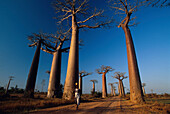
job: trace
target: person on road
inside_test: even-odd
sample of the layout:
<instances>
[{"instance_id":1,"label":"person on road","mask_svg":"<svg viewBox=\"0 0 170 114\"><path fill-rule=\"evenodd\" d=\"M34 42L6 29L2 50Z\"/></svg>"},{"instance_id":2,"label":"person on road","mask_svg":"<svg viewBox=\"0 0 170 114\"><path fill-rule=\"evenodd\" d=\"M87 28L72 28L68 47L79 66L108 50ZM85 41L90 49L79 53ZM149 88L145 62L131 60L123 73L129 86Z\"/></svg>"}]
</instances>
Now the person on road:
<instances>
[{"instance_id":1,"label":"person on road","mask_svg":"<svg viewBox=\"0 0 170 114\"><path fill-rule=\"evenodd\" d=\"M78 109L79 104L80 106L80 92L78 88L78 84L76 82L75 84L76 88L75 89L75 95L76 107L77 111Z\"/></svg>"}]
</instances>

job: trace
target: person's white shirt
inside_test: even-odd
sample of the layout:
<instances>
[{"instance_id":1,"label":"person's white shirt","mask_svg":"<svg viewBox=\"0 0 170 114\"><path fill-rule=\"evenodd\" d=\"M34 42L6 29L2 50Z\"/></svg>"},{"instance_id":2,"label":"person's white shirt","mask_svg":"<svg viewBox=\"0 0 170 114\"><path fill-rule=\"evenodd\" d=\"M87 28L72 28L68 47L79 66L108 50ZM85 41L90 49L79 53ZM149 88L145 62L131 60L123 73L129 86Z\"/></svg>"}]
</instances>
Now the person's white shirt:
<instances>
[{"instance_id":1,"label":"person's white shirt","mask_svg":"<svg viewBox=\"0 0 170 114\"><path fill-rule=\"evenodd\" d=\"M77 105L81 104L80 103L80 99L79 101L80 97L80 94L78 92L79 89L76 88L75 91L75 97L77 101Z\"/></svg>"}]
</instances>

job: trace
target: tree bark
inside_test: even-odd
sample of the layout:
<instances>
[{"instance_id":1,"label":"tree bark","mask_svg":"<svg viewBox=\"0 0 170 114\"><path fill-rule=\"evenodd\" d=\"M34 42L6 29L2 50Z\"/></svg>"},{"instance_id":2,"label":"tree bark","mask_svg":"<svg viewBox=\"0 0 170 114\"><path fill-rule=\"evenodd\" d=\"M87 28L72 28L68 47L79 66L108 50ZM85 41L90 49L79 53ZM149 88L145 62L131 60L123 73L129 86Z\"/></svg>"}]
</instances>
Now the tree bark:
<instances>
[{"instance_id":1,"label":"tree bark","mask_svg":"<svg viewBox=\"0 0 170 114\"><path fill-rule=\"evenodd\" d=\"M116 96L116 94L115 89L113 90L114 96Z\"/></svg>"},{"instance_id":2,"label":"tree bark","mask_svg":"<svg viewBox=\"0 0 170 114\"><path fill-rule=\"evenodd\" d=\"M120 80L120 85L121 91L120 89L121 93L121 97L125 97L124 87L123 84L122 80Z\"/></svg>"},{"instance_id":3,"label":"tree bark","mask_svg":"<svg viewBox=\"0 0 170 114\"><path fill-rule=\"evenodd\" d=\"M144 96L146 93L145 94L145 89L146 88L142 87Z\"/></svg>"},{"instance_id":4,"label":"tree bark","mask_svg":"<svg viewBox=\"0 0 170 114\"><path fill-rule=\"evenodd\" d=\"M130 30L129 30L128 26L122 26L123 31L124 30L126 41L127 52L128 62L129 75L130 89L130 97L131 101L136 103L140 103L144 102L142 89L141 84L140 76L139 74L139 70L138 68L136 56L133 42Z\"/></svg>"},{"instance_id":5,"label":"tree bark","mask_svg":"<svg viewBox=\"0 0 170 114\"><path fill-rule=\"evenodd\" d=\"M113 85L111 85L111 96L113 96Z\"/></svg>"},{"instance_id":6,"label":"tree bark","mask_svg":"<svg viewBox=\"0 0 170 114\"><path fill-rule=\"evenodd\" d=\"M26 86L24 96L27 97L33 98L34 96L34 92L36 80L38 68L40 53L41 41L41 39L38 43L36 51L32 62L31 67L29 72Z\"/></svg>"},{"instance_id":7,"label":"tree bark","mask_svg":"<svg viewBox=\"0 0 170 114\"><path fill-rule=\"evenodd\" d=\"M54 96L58 98L61 97L60 94L61 96L60 85L61 69L61 55L62 57L61 52L61 50L60 49L58 50L57 51L53 53L53 60L51 68L49 83L48 88L48 92L47 97L49 98L53 98Z\"/></svg>"},{"instance_id":8,"label":"tree bark","mask_svg":"<svg viewBox=\"0 0 170 114\"><path fill-rule=\"evenodd\" d=\"M79 76L79 85L80 95L82 95L82 76Z\"/></svg>"},{"instance_id":9,"label":"tree bark","mask_svg":"<svg viewBox=\"0 0 170 114\"><path fill-rule=\"evenodd\" d=\"M95 82L93 82L93 91L92 89L94 95L95 91Z\"/></svg>"},{"instance_id":10,"label":"tree bark","mask_svg":"<svg viewBox=\"0 0 170 114\"><path fill-rule=\"evenodd\" d=\"M6 96L8 93L8 91L11 79L10 78L6 89L5 94Z\"/></svg>"},{"instance_id":11,"label":"tree bark","mask_svg":"<svg viewBox=\"0 0 170 114\"><path fill-rule=\"evenodd\" d=\"M70 48L69 55L68 63L67 72L66 78L64 86L64 90L63 97L64 99L71 100L73 97L73 93L75 89L75 83L78 83L78 79L79 67L79 54L78 39L79 41L78 37L79 31L77 24L75 15L73 13L72 20L72 35Z\"/></svg>"},{"instance_id":12,"label":"tree bark","mask_svg":"<svg viewBox=\"0 0 170 114\"><path fill-rule=\"evenodd\" d=\"M118 84L119 92L119 96L122 97L122 92L121 81L119 79L119 86Z\"/></svg>"},{"instance_id":13,"label":"tree bark","mask_svg":"<svg viewBox=\"0 0 170 114\"><path fill-rule=\"evenodd\" d=\"M106 76L105 75L107 74L103 73L102 78L102 87L103 85L102 90L102 98L106 98L107 97L107 93L106 80Z\"/></svg>"}]
</instances>

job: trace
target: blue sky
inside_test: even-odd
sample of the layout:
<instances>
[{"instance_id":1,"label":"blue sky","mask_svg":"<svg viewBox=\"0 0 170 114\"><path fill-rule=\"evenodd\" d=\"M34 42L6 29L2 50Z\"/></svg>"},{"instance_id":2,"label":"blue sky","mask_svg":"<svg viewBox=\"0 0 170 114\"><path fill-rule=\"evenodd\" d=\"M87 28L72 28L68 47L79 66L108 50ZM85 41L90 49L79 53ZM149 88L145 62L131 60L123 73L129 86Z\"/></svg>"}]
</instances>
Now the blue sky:
<instances>
[{"instance_id":1,"label":"blue sky","mask_svg":"<svg viewBox=\"0 0 170 114\"><path fill-rule=\"evenodd\" d=\"M26 81L33 57L34 56L35 48L28 47L27 35L29 35L32 33L41 31L46 32L55 33L56 29L56 20L52 18L55 16L55 12L51 5L51 1L49 0L0 0L0 69L0 86L5 86L9 79L8 77L12 75L16 78L11 82L11 86L15 86L16 84L21 88L25 88ZM146 92L150 94L152 88L154 92L161 93L170 93L170 34L170 22L169 24L170 16L170 7L164 8L154 8L146 7L141 9L133 15L137 15L137 22L141 23L135 27L130 27L131 31L134 42L142 82L146 82ZM107 74L107 83L118 82L110 76L113 76L115 71L125 72L128 77L128 69L126 51L125 37L122 28L113 27L108 29L94 29L86 31L80 31L80 39L83 39L84 45L80 50L80 60L79 67L80 65L80 70L84 70L88 72L93 72L93 74L83 78L83 93L89 93L92 89L92 82L90 82L91 79L95 79L99 81L96 85L96 89L100 92L102 87L101 83L102 79L101 75L95 73L95 69L100 67L102 65L109 65L116 70ZM52 59L52 55L46 53L41 51L39 67L37 78L36 87L41 91L41 82L44 78L46 80L46 84L44 90L48 91L47 90L48 78L50 77L45 72L46 70L50 70ZM62 58L61 83L64 83L65 78L66 74L68 57L68 53L63 53ZM124 82L125 87L129 89L129 79L125 79ZM103 7L102 0L101 0L96 4L100 7ZM107 9L106 10L108 15L113 16L113 13ZM107 84L108 88L108 92L110 92L110 88ZM94 5L97 1L92 0Z\"/></svg>"}]
</instances>

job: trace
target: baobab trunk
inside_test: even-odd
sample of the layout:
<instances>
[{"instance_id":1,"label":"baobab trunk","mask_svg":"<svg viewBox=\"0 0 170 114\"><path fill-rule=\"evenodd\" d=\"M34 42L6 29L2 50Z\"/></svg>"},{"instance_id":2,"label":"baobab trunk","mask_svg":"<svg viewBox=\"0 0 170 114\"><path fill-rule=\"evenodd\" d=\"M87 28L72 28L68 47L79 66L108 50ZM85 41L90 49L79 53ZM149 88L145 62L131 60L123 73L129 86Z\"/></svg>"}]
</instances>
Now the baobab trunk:
<instances>
[{"instance_id":1,"label":"baobab trunk","mask_svg":"<svg viewBox=\"0 0 170 114\"><path fill-rule=\"evenodd\" d=\"M118 86L119 90L119 96L122 97L122 87L120 79L119 81L119 86L118 84L119 88Z\"/></svg>"},{"instance_id":2,"label":"baobab trunk","mask_svg":"<svg viewBox=\"0 0 170 114\"><path fill-rule=\"evenodd\" d=\"M111 85L111 96L113 96L113 85Z\"/></svg>"},{"instance_id":3,"label":"baobab trunk","mask_svg":"<svg viewBox=\"0 0 170 114\"><path fill-rule=\"evenodd\" d=\"M64 86L64 90L63 97L64 99L71 100L73 97L73 93L75 89L75 83L78 83L79 66L79 58L78 39L79 41L78 36L78 34L79 32L75 17L75 16L73 13L72 20L72 35L70 48L69 55L68 63L67 72L66 78Z\"/></svg>"},{"instance_id":4,"label":"baobab trunk","mask_svg":"<svg viewBox=\"0 0 170 114\"><path fill-rule=\"evenodd\" d=\"M145 94L145 89L146 88L142 87L144 96L146 93Z\"/></svg>"},{"instance_id":5,"label":"baobab trunk","mask_svg":"<svg viewBox=\"0 0 170 114\"><path fill-rule=\"evenodd\" d=\"M102 90L102 98L106 98L107 96L107 92L106 81L106 77L104 73L102 76L102 87L103 85Z\"/></svg>"},{"instance_id":6,"label":"baobab trunk","mask_svg":"<svg viewBox=\"0 0 170 114\"><path fill-rule=\"evenodd\" d=\"M10 78L6 89L5 94L6 96L8 93L8 91L11 79Z\"/></svg>"},{"instance_id":7,"label":"baobab trunk","mask_svg":"<svg viewBox=\"0 0 170 114\"><path fill-rule=\"evenodd\" d=\"M95 91L95 82L93 82L93 91L92 89L94 95Z\"/></svg>"},{"instance_id":8,"label":"baobab trunk","mask_svg":"<svg viewBox=\"0 0 170 114\"><path fill-rule=\"evenodd\" d=\"M118 87L118 91L120 97L120 86L119 88L120 84L119 82Z\"/></svg>"},{"instance_id":9,"label":"baobab trunk","mask_svg":"<svg viewBox=\"0 0 170 114\"><path fill-rule=\"evenodd\" d=\"M120 81L121 93L121 97L124 97L125 95L124 88L122 80Z\"/></svg>"},{"instance_id":10,"label":"baobab trunk","mask_svg":"<svg viewBox=\"0 0 170 114\"><path fill-rule=\"evenodd\" d=\"M82 78L83 77L79 76L79 84L80 96L82 93Z\"/></svg>"},{"instance_id":11,"label":"baobab trunk","mask_svg":"<svg viewBox=\"0 0 170 114\"><path fill-rule=\"evenodd\" d=\"M127 54L128 60L129 77L130 87L130 97L131 101L136 103L140 103L144 102L142 89L140 77L139 73L139 69L138 68L136 56L133 42L131 34L129 29L128 26L122 26L122 28L124 31L126 39Z\"/></svg>"},{"instance_id":12,"label":"baobab trunk","mask_svg":"<svg viewBox=\"0 0 170 114\"><path fill-rule=\"evenodd\" d=\"M113 91L114 96L116 96L116 93L114 88Z\"/></svg>"},{"instance_id":13,"label":"baobab trunk","mask_svg":"<svg viewBox=\"0 0 170 114\"><path fill-rule=\"evenodd\" d=\"M48 88L48 92L47 97L49 98L53 98L55 95L57 98L60 97L60 79L61 75L60 77L61 71L61 51L59 48L59 50L53 53L53 58L51 70L50 75L49 83Z\"/></svg>"},{"instance_id":14,"label":"baobab trunk","mask_svg":"<svg viewBox=\"0 0 170 114\"><path fill-rule=\"evenodd\" d=\"M36 51L32 62L28 77L26 86L24 96L27 97L33 98L34 96L34 92L36 80L38 68L40 53L41 41L41 39L38 43Z\"/></svg>"}]
</instances>

